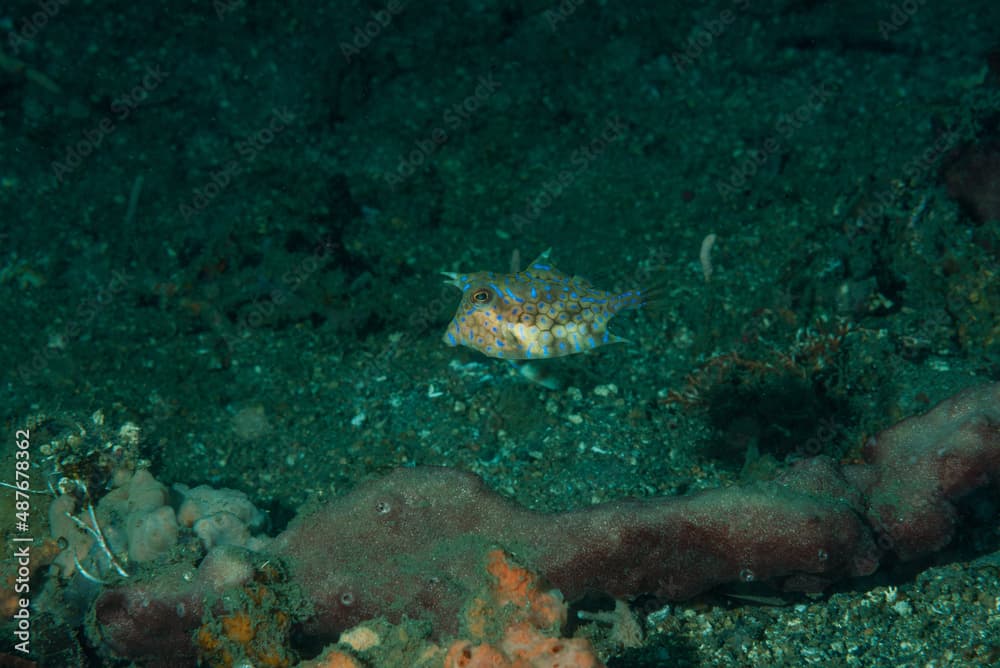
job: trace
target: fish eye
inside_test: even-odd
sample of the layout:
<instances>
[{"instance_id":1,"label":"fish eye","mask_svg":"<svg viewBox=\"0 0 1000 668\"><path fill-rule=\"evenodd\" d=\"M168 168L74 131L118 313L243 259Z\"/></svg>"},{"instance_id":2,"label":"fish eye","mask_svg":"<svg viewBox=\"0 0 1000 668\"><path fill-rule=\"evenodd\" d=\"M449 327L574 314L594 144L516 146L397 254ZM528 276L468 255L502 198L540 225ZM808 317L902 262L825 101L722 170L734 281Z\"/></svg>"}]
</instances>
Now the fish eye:
<instances>
[{"instance_id":1,"label":"fish eye","mask_svg":"<svg viewBox=\"0 0 1000 668\"><path fill-rule=\"evenodd\" d=\"M485 289L479 289L473 293L471 298L473 302L482 304L488 302L490 298L490 294L489 290Z\"/></svg>"}]
</instances>

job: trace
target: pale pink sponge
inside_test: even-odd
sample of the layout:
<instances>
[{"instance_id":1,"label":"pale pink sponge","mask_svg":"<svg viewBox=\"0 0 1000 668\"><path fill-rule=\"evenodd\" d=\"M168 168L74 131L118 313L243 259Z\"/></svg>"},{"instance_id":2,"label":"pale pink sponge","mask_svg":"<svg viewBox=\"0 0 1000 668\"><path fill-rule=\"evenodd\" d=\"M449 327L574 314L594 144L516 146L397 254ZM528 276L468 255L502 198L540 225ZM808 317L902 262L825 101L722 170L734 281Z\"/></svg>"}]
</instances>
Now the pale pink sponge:
<instances>
[{"instance_id":1,"label":"pale pink sponge","mask_svg":"<svg viewBox=\"0 0 1000 668\"><path fill-rule=\"evenodd\" d=\"M874 572L887 552L904 560L941 549L953 537L958 520L955 502L977 489L996 484L1000 475L1000 384L966 390L919 417L910 418L883 432L865 447L865 463L842 465L822 456L797 463L772 482L712 490L685 497L615 502L564 513L545 514L529 511L493 493L474 475L450 469L402 468L298 519L270 545L267 556L286 564L290 578L310 601L311 613L299 621L300 636L314 643L333 643L342 631L379 615L396 622L404 616L431 620L436 638L456 635L461 612L479 588L485 554L500 547L572 601L593 590L621 599L647 594L666 600L685 599L725 582L765 581L781 589L817 591L836 580ZM122 586L105 592L95 604L96 636L117 655L154 665L158 657L171 656L175 666L195 661L191 639L201 599L214 588L208 575L186 580L166 572L160 579Z\"/></svg>"},{"instance_id":2,"label":"pale pink sponge","mask_svg":"<svg viewBox=\"0 0 1000 668\"><path fill-rule=\"evenodd\" d=\"M856 484L867 498L869 520L877 531L882 547L907 560L942 548L951 540L958 520L953 502L975 490L996 482L1000 471L1000 384L966 390L940 404L926 415L905 420L871 440L863 450L867 465L848 470L854 474Z\"/></svg>"}]
</instances>

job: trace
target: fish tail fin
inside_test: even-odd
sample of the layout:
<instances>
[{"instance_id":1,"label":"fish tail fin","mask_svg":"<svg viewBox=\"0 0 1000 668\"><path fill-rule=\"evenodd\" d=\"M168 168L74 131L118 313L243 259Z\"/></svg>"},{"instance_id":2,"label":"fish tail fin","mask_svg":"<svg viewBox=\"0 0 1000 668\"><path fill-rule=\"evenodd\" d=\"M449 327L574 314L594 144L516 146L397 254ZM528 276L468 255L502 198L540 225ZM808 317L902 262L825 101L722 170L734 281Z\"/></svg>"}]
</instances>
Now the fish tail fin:
<instances>
[{"instance_id":1,"label":"fish tail fin","mask_svg":"<svg viewBox=\"0 0 1000 668\"><path fill-rule=\"evenodd\" d=\"M628 307L638 309L655 314L661 313L667 310L670 295L669 291L670 285L669 277L666 271L657 271L646 280L642 282L638 291L639 299L637 303Z\"/></svg>"},{"instance_id":2,"label":"fish tail fin","mask_svg":"<svg viewBox=\"0 0 1000 668\"><path fill-rule=\"evenodd\" d=\"M613 301L613 308L616 313L627 310L639 310L657 312L665 310L669 295L667 290L668 286L664 276L661 280L657 280L646 284L641 287L618 294Z\"/></svg>"}]
</instances>

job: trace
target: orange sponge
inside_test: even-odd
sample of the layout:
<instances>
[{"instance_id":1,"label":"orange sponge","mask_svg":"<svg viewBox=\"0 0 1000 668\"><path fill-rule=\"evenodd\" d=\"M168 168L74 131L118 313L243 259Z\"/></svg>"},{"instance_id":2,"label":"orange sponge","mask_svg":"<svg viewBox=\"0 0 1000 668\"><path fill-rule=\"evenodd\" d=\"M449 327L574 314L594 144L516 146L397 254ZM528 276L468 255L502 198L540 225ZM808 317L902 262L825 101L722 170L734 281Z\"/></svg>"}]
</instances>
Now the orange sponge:
<instances>
[{"instance_id":1,"label":"orange sponge","mask_svg":"<svg viewBox=\"0 0 1000 668\"><path fill-rule=\"evenodd\" d=\"M311 660L301 662L296 668L361 668L358 661L346 653L336 650L329 650L319 657Z\"/></svg>"},{"instance_id":2,"label":"orange sponge","mask_svg":"<svg viewBox=\"0 0 1000 668\"><path fill-rule=\"evenodd\" d=\"M476 644L468 640L455 641L449 648L444 660L444 668L603 668L587 639L563 639L556 636L566 620L567 608L558 590L542 591L537 574L516 564L501 550L492 550L487 555L486 570L494 579L487 592L475 598L466 609L466 631L475 640L495 640Z\"/></svg>"},{"instance_id":3,"label":"orange sponge","mask_svg":"<svg viewBox=\"0 0 1000 668\"><path fill-rule=\"evenodd\" d=\"M455 641L450 647L444 660L444 668L511 668L512 664L500 651L488 644L481 644L474 647L469 641Z\"/></svg>"},{"instance_id":4,"label":"orange sponge","mask_svg":"<svg viewBox=\"0 0 1000 668\"><path fill-rule=\"evenodd\" d=\"M513 665L517 667L523 666L533 668L601 668L604 664L597 658L589 641L582 638L565 639L546 636L526 623L512 625L507 631L501 646L505 654L514 660Z\"/></svg>"},{"instance_id":5,"label":"orange sponge","mask_svg":"<svg viewBox=\"0 0 1000 668\"><path fill-rule=\"evenodd\" d=\"M558 590L539 591L538 576L527 569L512 563L502 550L493 550L487 554L487 571L497 580L493 593L498 604L504 605L509 603L526 612L531 622L539 628L561 627L566 621L566 606Z\"/></svg>"}]
</instances>

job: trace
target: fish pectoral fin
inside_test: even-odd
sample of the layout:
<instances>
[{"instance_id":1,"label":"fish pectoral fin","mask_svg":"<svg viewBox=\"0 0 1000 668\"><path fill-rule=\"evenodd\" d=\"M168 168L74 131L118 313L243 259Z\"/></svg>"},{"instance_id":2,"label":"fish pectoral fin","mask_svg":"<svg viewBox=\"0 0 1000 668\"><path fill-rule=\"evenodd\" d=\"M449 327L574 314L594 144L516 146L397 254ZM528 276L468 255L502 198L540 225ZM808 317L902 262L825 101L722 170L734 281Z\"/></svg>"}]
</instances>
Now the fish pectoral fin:
<instances>
[{"instance_id":1,"label":"fish pectoral fin","mask_svg":"<svg viewBox=\"0 0 1000 668\"><path fill-rule=\"evenodd\" d=\"M515 353L521 350L522 346L512 330L508 327L504 327L502 331L503 340L506 352Z\"/></svg>"},{"instance_id":2,"label":"fish pectoral fin","mask_svg":"<svg viewBox=\"0 0 1000 668\"><path fill-rule=\"evenodd\" d=\"M538 364L530 362L516 362L512 360L508 360L515 370L524 378L531 382L553 391L561 389L562 385L561 381L556 377L541 369Z\"/></svg>"}]
</instances>

